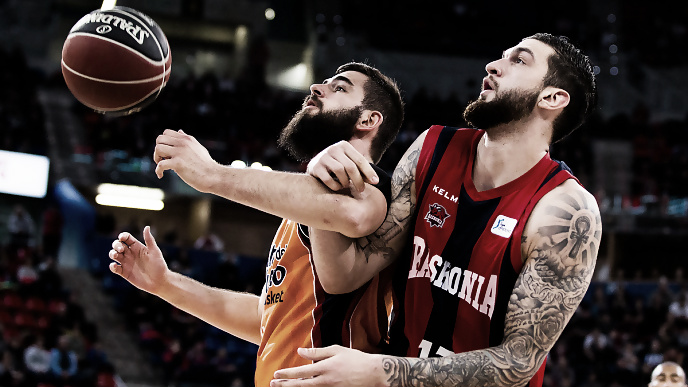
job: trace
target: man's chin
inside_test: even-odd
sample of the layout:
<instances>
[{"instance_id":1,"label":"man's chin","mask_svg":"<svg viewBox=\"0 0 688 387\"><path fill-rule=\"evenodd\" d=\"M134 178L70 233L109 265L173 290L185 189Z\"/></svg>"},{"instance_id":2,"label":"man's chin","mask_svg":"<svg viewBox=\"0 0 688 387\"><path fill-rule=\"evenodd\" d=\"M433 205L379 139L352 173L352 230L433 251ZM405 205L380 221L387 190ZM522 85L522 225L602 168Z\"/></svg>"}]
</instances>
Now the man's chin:
<instances>
[{"instance_id":1,"label":"man's chin","mask_svg":"<svg viewBox=\"0 0 688 387\"><path fill-rule=\"evenodd\" d=\"M478 100L486 102L489 101L494 100L496 97L496 93L492 90L486 90L482 92L481 92L478 98Z\"/></svg>"}]
</instances>

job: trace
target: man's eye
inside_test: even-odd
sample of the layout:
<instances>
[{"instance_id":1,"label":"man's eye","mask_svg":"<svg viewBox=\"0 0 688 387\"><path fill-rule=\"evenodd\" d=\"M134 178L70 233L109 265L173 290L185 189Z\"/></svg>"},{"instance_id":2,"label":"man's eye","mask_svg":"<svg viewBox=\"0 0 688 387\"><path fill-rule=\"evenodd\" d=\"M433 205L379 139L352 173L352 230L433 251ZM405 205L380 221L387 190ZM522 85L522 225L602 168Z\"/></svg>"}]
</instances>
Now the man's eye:
<instances>
[{"instance_id":1,"label":"man's eye","mask_svg":"<svg viewBox=\"0 0 688 387\"><path fill-rule=\"evenodd\" d=\"M345 91L345 89L344 88L340 86L336 86L334 89L334 91Z\"/></svg>"}]
</instances>

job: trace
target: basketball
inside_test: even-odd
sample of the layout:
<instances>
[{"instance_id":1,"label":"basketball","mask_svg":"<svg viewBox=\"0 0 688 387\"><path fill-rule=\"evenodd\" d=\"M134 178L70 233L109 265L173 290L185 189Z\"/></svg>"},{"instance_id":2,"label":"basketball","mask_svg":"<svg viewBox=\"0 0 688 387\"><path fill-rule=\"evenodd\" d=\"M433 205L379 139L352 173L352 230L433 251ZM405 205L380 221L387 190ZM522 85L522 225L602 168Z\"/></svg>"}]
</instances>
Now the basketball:
<instances>
[{"instance_id":1,"label":"basketball","mask_svg":"<svg viewBox=\"0 0 688 387\"><path fill-rule=\"evenodd\" d=\"M76 99L86 106L104 114L117 116L138 112L157 98L169 79L171 66L170 48L166 37L160 27L149 16L130 8L117 6L112 9L93 11L81 18L71 29L63 45L61 63L62 73L67 86Z\"/></svg>"}]
</instances>

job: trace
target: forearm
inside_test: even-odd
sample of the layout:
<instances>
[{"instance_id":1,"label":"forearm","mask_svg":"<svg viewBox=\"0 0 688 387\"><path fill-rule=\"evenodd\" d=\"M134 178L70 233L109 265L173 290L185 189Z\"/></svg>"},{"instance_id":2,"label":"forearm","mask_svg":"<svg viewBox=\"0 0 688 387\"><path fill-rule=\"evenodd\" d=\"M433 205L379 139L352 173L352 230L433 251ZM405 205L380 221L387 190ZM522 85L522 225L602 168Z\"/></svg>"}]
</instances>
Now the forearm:
<instances>
[{"instance_id":1,"label":"forearm","mask_svg":"<svg viewBox=\"0 0 688 387\"><path fill-rule=\"evenodd\" d=\"M305 174L274 171L266 171L247 168L241 169L217 165L208 183L207 192L262 211L306 225L320 229L338 232L353 237L366 235L374 230L379 224L372 228L362 229L366 221L366 214L358 209L358 203L366 196L357 199L347 194L332 192L313 177Z\"/></svg>"},{"instance_id":2,"label":"forearm","mask_svg":"<svg viewBox=\"0 0 688 387\"><path fill-rule=\"evenodd\" d=\"M260 344L260 333L261 313L259 307L260 303L258 295L235 292L223 289L210 287L181 274L170 271L164 286L155 294L176 307L220 329L240 338L256 344Z\"/></svg>"},{"instance_id":3,"label":"forearm","mask_svg":"<svg viewBox=\"0 0 688 387\"><path fill-rule=\"evenodd\" d=\"M542 350L536 351L530 356L519 356L503 346L499 346L440 358L431 358L421 359L417 358L381 357L382 370L381 375L384 379L382 385L392 387L400 387L419 386L428 387L449 386L453 387L462 386L478 387L483 386L523 386L530 380L545 359L547 352ZM522 345L529 345L523 341ZM518 350L523 348L513 348Z\"/></svg>"}]
</instances>

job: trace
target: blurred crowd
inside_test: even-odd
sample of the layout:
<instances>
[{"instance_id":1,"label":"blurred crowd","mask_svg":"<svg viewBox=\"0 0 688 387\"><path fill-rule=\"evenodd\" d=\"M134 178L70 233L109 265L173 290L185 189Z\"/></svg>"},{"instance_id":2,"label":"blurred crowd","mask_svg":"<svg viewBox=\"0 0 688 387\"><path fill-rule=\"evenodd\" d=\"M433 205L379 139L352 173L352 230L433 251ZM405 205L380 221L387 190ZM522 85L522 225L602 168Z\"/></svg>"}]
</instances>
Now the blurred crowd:
<instances>
[{"instance_id":1,"label":"blurred crowd","mask_svg":"<svg viewBox=\"0 0 688 387\"><path fill-rule=\"evenodd\" d=\"M5 221L7 225L7 243L0 243L0 386L15 387L94 387L115 387L115 371L99 342L98 327L88 319L79 298L79 289L65 283L58 269L56 257L61 237L61 215L55 206L47 206L38 213L42 216L37 220L22 205L16 205Z\"/></svg>"},{"instance_id":2,"label":"blurred crowd","mask_svg":"<svg viewBox=\"0 0 688 387\"><path fill-rule=\"evenodd\" d=\"M622 280L603 283L595 281L589 289L584 300L569 323L548 357L544 386L553 387L631 387L647 385L653 368L664 361L673 361L686 367L688 360L685 355L688 350L688 282L676 281L662 277L656 282L626 282Z\"/></svg>"},{"instance_id":3,"label":"blurred crowd","mask_svg":"<svg viewBox=\"0 0 688 387\"><path fill-rule=\"evenodd\" d=\"M3 68L0 72L0 81L3 86L0 96L0 126L2 133L0 137L0 150L6 150L43 155L47 155L43 110L38 99L37 88L44 77L29 68L23 50L19 49L6 50L0 47L0 63L3 63Z\"/></svg>"},{"instance_id":4,"label":"blurred crowd","mask_svg":"<svg viewBox=\"0 0 688 387\"><path fill-rule=\"evenodd\" d=\"M490 3L448 0L418 3L398 8L392 1L367 2L363 0L353 0L340 10L340 17L331 18L323 17L316 27L322 40L335 40L345 30L349 36L354 35L364 44L379 49L443 55L447 53L472 57L493 56L495 46L508 47L515 43L513 39L528 36L537 32L554 31L575 40L586 52L601 59L609 58L612 53L623 52L641 64L659 68L688 64L688 53L676 48L688 45L688 32L683 18L688 12L688 6L667 0L649 2L641 0L626 0L618 2L600 2L592 1L578 2L564 12L554 7L544 7L538 2L508 2ZM363 14L358 12L362 7L370 11ZM370 33L372 25L376 26L374 35ZM608 50L614 44L618 50ZM616 64L609 61L606 65ZM376 17L385 14L385 18Z\"/></svg>"}]
</instances>

